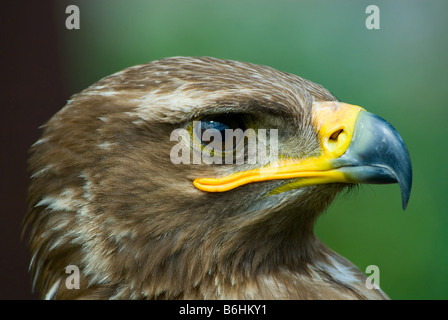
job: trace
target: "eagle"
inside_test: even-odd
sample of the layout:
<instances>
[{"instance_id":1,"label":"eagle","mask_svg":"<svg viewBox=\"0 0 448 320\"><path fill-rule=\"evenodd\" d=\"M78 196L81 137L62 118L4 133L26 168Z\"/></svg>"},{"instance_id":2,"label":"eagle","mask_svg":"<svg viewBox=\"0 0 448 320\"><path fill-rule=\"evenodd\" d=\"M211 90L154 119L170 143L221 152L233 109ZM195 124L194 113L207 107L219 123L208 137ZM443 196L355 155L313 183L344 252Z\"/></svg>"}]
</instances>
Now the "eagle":
<instances>
[{"instance_id":1,"label":"eagle","mask_svg":"<svg viewBox=\"0 0 448 320\"><path fill-rule=\"evenodd\" d=\"M106 77L70 98L65 106L42 126L42 135L31 147L29 160L30 178L27 213L24 220L24 232L29 239L33 285L44 299L350 299L390 299L380 288L366 286L366 275L349 261L324 245L314 233L315 222L340 192L362 183L398 183L401 189L403 210L409 201L412 179L410 156L401 137L389 123L359 106L341 102L322 86L300 77L265 66L209 57L170 57L131 67ZM68 266L75 266L78 270L79 287L67 286ZM257 145L258 157L249 161L254 149L248 146L252 140Z\"/></svg>"}]
</instances>

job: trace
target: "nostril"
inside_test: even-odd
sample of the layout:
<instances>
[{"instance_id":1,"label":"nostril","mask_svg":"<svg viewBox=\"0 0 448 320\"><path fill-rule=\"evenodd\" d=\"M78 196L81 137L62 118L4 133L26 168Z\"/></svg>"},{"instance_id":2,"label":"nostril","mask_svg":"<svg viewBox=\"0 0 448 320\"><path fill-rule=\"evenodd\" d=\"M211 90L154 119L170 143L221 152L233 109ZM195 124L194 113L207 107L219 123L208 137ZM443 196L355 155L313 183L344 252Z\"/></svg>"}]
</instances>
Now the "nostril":
<instances>
[{"instance_id":1,"label":"nostril","mask_svg":"<svg viewBox=\"0 0 448 320\"><path fill-rule=\"evenodd\" d=\"M336 141L341 133L343 132L343 129L340 129L331 134L330 138L329 139L333 141Z\"/></svg>"}]
</instances>

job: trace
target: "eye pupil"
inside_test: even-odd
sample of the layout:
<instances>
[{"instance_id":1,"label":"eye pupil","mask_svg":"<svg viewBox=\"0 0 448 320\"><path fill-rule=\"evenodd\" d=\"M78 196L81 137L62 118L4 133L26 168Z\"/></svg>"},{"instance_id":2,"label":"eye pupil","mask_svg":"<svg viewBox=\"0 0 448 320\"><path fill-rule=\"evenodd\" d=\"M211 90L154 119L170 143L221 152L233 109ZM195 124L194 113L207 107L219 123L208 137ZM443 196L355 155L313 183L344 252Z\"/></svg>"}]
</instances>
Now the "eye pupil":
<instances>
[{"instance_id":1,"label":"eye pupil","mask_svg":"<svg viewBox=\"0 0 448 320\"><path fill-rule=\"evenodd\" d=\"M212 121L214 120L209 121L205 120L206 121L201 121L201 128L202 130L213 129L223 132L224 132L225 129L229 129L229 127L223 123L216 121Z\"/></svg>"}]
</instances>

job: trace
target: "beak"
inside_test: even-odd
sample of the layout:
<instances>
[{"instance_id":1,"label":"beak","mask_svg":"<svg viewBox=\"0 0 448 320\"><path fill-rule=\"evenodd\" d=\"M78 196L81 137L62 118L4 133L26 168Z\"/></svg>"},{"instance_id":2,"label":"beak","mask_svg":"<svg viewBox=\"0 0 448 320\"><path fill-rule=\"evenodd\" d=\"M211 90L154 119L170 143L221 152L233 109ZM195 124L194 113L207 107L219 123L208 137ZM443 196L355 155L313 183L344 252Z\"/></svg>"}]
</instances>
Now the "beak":
<instances>
[{"instance_id":1,"label":"beak","mask_svg":"<svg viewBox=\"0 0 448 320\"><path fill-rule=\"evenodd\" d=\"M272 191L271 194L279 193L306 186L330 183L365 183L378 184L399 183L401 189L403 209L406 209L409 200L412 182L412 170L410 157L407 149L402 139L395 129L387 122L381 118L364 110L360 107L338 102L314 102L313 107L313 121L318 133L322 151L320 156L302 159L282 159L273 161L267 166L255 169L236 173L222 178L196 178L193 183L198 189L209 192L220 192L227 191L248 183L281 179L293 179L292 181Z\"/></svg>"}]
</instances>

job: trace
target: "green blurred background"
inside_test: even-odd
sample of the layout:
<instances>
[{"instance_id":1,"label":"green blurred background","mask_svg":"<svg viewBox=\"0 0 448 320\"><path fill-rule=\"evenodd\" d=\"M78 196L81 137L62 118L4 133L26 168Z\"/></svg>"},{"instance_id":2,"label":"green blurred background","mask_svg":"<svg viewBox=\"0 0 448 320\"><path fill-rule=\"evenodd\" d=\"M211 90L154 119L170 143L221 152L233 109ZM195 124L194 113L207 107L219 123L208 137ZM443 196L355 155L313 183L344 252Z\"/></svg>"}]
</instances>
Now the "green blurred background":
<instances>
[{"instance_id":1,"label":"green blurred background","mask_svg":"<svg viewBox=\"0 0 448 320\"><path fill-rule=\"evenodd\" d=\"M380 267L380 286L394 299L448 299L448 213L446 208L447 162L447 144L448 36L448 1L184 1L110 1L88 0L82 1L60 1L54 10L64 55L61 59L67 92L74 94L105 76L130 66L169 56L208 56L246 61L266 65L307 78L326 87L342 101L359 105L389 121L401 134L409 149L413 164L414 182L408 210L402 212L399 185L363 186L351 193L340 196L320 219L316 227L316 233L328 246L353 262L364 272L369 264ZM66 30L65 25L65 7L75 3L80 9L80 30ZM380 30L368 30L365 25L366 6L376 4L380 10Z\"/></svg>"}]
</instances>

